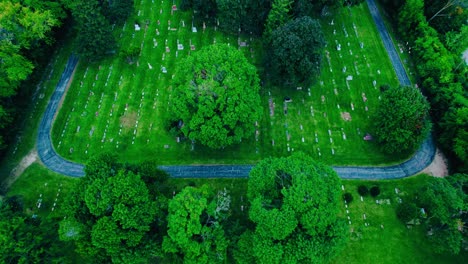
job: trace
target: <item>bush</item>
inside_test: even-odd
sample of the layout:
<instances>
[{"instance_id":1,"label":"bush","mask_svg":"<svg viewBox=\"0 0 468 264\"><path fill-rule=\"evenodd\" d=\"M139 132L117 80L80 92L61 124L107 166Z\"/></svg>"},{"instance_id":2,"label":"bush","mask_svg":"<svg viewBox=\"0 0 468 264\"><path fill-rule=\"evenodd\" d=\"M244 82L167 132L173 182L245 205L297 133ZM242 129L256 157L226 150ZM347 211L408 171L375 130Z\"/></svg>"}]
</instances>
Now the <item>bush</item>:
<instances>
[{"instance_id":1,"label":"bush","mask_svg":"<svg viewBox=\"0 0 468 264\"><path fill-rule=\"evenodd\" d=\"M404 223L406 223L417 217L418 213L418 209L415 204L410 202L411 203L405 203L399 204L396 210L397 217Z\"/></svg>"},{"instance_id":2,"label":"bush","mask_svg":"<svg viewBox=\"0 0 468 264\"><path fill-rule=\"evenodd\" d=\"M370 193L372 197L375 197L379 195L380 193L380 188L378 186L374 186L370 189Z\"/></svg>"},{"instance_id":3,"label":"bush","mask_svg":"<svg viewBox=\"0 0 468 264\"><path fill-rule=\"evenodd\" d=\"M358 193L362 196L366 196L369 192L369 191L368 187L364 185L360 185L359 187L358 185Z\"/></svg>"},{"instance_id":4,"label":"bush","mask_svg":"<svg viewBox=\"0 0 468 264\"><path fill-rule=\"evenodd\" d=\"M343 199L347 202L345 203L349 203L353 201L353 197L351 193L346 193L343 195Z\"/></svg>"}]
</instances>

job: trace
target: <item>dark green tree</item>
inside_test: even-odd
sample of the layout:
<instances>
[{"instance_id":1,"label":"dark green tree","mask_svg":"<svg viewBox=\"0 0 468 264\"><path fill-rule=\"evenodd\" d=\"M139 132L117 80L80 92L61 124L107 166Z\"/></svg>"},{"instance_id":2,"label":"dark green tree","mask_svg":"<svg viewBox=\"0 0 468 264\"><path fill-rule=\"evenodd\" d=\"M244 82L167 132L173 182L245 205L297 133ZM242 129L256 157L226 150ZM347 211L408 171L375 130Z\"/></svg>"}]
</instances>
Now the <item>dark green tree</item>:
<instances>
[{"instance_id":1,"label":"dark green tree","mask_svg":"<svg viewBox=\"0 0 468 264\"><path fill-rule=\"evenodd\" d=\"M75 21L78 33L76 42L80 53L84 58L91 60L101 60L106 54L110 54L116 47L116 43L112 33L110 23L103 14L101 6L97 0L85 0L73 2L71 5L72 14Z\"/></svg>"},{"instance_id":2,"label":"dark green tree","mask_svg":"<svg viewBox=\"0 0 468 264\"><path fill-rule=\"evenodd\" d=\"M273 31L287 23L291 18L290 12L293 1L291 0L273 0L272 7L269 13L266 21L265 30L263 36L269 43L270 38Z\"/></svg>"},{"instance_id":3,"label":"dark green tree","mask_svg":"<svg viewBox=\"0 0 468 264\"><path fill-rule=\"evenodd\" d=\"M429 104L419 90L413 87L392 87L381 94L383 95L373 120L375 135L382 150L387 153L403 153L415 150L419 146L429 133L431 125L428 114L429 108Z\"/></svg>"},{"instance_id":4,"label":"dark green tree","mask_svg":"<svg viewBox=\"0 0 468 264\"><path fill-rule=\"evenodd\" d=\"M103 6L103 13L106 17L109 22L112 23L119 24L123 24L131 14L133 12L134 8L134 0L114 0L110 1L104 1L102 2Z\"/></svg>"},{"instance_id":5,"label":"dark green tree","mask_svg":"<svg viewBox=\"0 0 468 264\"><path fill-rule=\"evenodd\" d=\"M468 106L468 102L466 98L459 97L453 101L459 101L461 104L452 106L444 116L440 124L442 131L439 138L441 143L446 147L450 147L460 164L460 169L463 171L468 171Z\"/></svg>"},{"instance_id":6,"label":"dark green tree","mask_svg":"<svg viewBox=\"0 0 468 264\"><path fill-rule=\"evenodd\" d=\"M32 217L23 212L22 202L20 197L7 197L0 201L0 263L50 263L55 261L64 263L66 254L65 252L71 248L66 245L62 245L58 238L56 219L44 218L37 216Z\"/></svg>"},{"instance_id":7,"label":"dark green tree","mask_svg":"<svg viewBox=\"0 0 468 264\"><path fill-rule=\"evenodd\" d=\"M468 14L467 10L468 6L465 0L435 0L431 1L425 1L424 12L430 25L436 29L440 34L444 35L448 32L453 31L459 31L462 26L467 24Z\"/></svg>"},{"instance_id":8,"label":"dark green tree","mask_svg":"<svg viewBox=\"0 0 468 264\"><path fill-rule=\"evenodd\" d=\"M168 227L168 235L164 237L163 246L163 250L168 253L172 253L173 261L177 261L177 256L181 256L184 263L226 263L226 252L228 245L228 239L225 235L222 223L227 218L230 207L230 197L224 192L220 192L215 196L208 186L205 185L200 188L186 187L169 202Z\"/></svg>"},{"instance_id":9,"label":"dark green tree","mask_svg":"<svg viewBox=\"0 0 468 264\"><path fill-rule=\"evenodd\" d=\"M296 153L287 158L265 159L255 166L249 174L248 191L247 195L251 205L249 212L249 218L255 225L254 231L243 236L239 243L239 250L248 249L248 244L253 248L247 252L237 252L238 257L248 253L253 255L257 263L318 263L326 261L337 254L346 242L347 233L344 221L338 217L341 201L340 180L337 174L332 169L313 160L309 157L301 153Z\"/></svg>"},{"instance_id":10,"label":"dark green tree","mask_svg":"<svg viewBox=\"0 0 468 264\"><path fill-rule=\"evenodd\" d=\"M273 31L271 37L271 60L270 62L273 73L277 78L277 82L283 82L292 86L307 86L314 82L317 76L319 75L325 41L320 24L317 20L312 19L307 16L305 16L291 21L279 28Z\"/></svg>"},{"instance_id":11,"label":"dark green tree","mask_svg":"<svg viewBox=\"0 0 468 264\"><path fill-rule=\"evenodd\" d=\"M217 149L234 144L253 135L255 121L259 120L261 111L259 92L259 79L255 67L248 63L242 52L223 44L208 46L182 61L178 64L173 82L173 94L169 112L172 123L182 121L181 131L187 137L211 148Z\"/></svg>"},{"instance_id":12,"label":"dark green tree","mask_svg":"<svg viewBox=\"0 0 468 264\"><path fill-rule=\"evenodd\" d=\"M463 197L459 191L451 185L447 179L443 178L431 178L431 181L418 192L418 198L415 203L426 211L427 216L424 220L424 224L428 231L428 236L432 243L436 252L448 252L454 254L459 254L462 243L461 220L461 212L468 210L467 204L463 202Z\"/></svg>"},{"instance_id":13,"label":"dark green tree","mask_svg":"<svg viewBox=\"0 0 468 264\"><path fill-rule=\"evenodd\" d=\"M65 207L68 217L61 221L59 231L60 239L64 241L72 241L76 247L78 253L87 261L101 262L138 263L147 262L150 257L161 256L157 249L162 240L160 236L162 229L159 223L164 223L164 215L163 210L166 206L164 197L150 192L145 182L140 176L127 169L123 165L118 163L112 155L103 155L93 159L86 167L86 176L80 180L77 187L71 194Z\"/></svg>"}]
</instances>

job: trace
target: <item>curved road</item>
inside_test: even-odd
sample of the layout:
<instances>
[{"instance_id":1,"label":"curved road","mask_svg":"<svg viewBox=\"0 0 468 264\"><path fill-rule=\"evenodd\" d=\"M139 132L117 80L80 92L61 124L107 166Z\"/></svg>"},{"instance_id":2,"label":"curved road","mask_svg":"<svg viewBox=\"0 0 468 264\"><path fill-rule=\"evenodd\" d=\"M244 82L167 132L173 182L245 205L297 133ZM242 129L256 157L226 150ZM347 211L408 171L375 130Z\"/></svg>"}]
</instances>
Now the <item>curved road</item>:
<instances>
[{"instance_id":1,"label":"curved road","mask_svg":"<svg viewBox=\"0 0 468 264\"><path fill-rule=\"evenodd\" d=\"M73 55L68 60L66 67L45 111L43 118L40 124L37 145L38 153L40 158L46 167L58 173L74 177L79 177L84 176L84 165L65 160L57 154L53 148L50 137L52 124L59 105L79 58ZM431 135L424 142L412 158L407 161L397 165L382 167L333 167L341 178L354 179L392 179L401 178L413 175L421 171L431 163L435 155L435 147ZM236 178L247 177L253 165L175 165L173 166L160 166L160 168L169 173L172 177L185 178ZM411 84L393 43L380 15L374 0L367 0L369 8L376 25L400 83L403 85L411 85Z\"/></svg>"}]
</instances>

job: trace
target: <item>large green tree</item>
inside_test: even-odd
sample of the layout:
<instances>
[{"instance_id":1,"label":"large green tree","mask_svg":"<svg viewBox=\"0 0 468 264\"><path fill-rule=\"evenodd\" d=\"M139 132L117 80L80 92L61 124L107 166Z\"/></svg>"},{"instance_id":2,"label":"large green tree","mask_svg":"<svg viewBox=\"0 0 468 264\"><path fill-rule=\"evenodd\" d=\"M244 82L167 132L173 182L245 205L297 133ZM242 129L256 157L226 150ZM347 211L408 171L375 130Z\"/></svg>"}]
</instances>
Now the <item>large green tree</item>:
<instances>
[{"instance_id":1,"label":"large green tree","mask_svg":"<svg viewBox=\"0 0 468 264\"><path fill-rule=\"evenodd\" d=\"M268 15L265 26L265 30L263 35L269 43L271 35L273 31L287 23L291 18L290 11L293 1L291 0L273 0L272 7Z\"/></svg>"},{"instance_id":2,"label":"large green tree","mask_svg":"<svg viewBox=\"0 0 468 264\"><path fill-rule=\"evenodd\" d=\"M238 261L244 262L247 254L253 254L256 263L320 263L336 255L345 243L347 235L344 221L338 217L341 199L340 180L337 174L329 167L319 163L302 153L296 153L289 157L263 160L253 168L249 175L248 190L247 195L251 205L249 212L249 218L255 225L255 230L245 233L239 243Z\"/></svg>"},{"instance_id":3,"label":"large green tree","mask_svg":"<svg viewBox=\"0 0 468 264\"><path fill-rule=\"evenodd\" d=\"M383 151L387 153L403 153L414 150L419 146L429 133L431 125L428 114L429 109L429 105L425 98L417 88L409 87L391 87L382 93L382 98L376 111L373 124L376 138Z\"/></svg>"},{"instance_id":4,"label":"large green tree","mask_svg":"<svg viewBox=\"0 0 468 264\"><path fill-rule=\"evenodd\" d=\"M61 239L65 241L73 241L78 251L85 259L100 262L106 262L110 261L122 263L137 263L146 262L149 257L159 255L157 243L162 241L158 238L161 228L158 224L163 222L163 210L166 199L161 195L156 195L148 190L148 186L140 176L116 161L114 156L106 154L95 158L89 162L86 168L86 176L81 179L77 187L71 194L65 207L68 217L61 222L59 232Z\"/></svg>"},{"instance_id":5,"label":"large green tree","mask_svg":"<svg viewBox=\"0 0 468 264\"><path fill-rule=\"evenodd\" d=\"M116 42L112 34L110 23L103 14L102 8L98 0L84 0L80 1L75 1L70 3L70 9L71 7L73 17L76 22L77 32L78 30L77 43L79 52L84 58L92 60L98 60L103 58L106 54L110 54L116 46Z\"/></svg>"},{"instance_id":6,"label":"large green tree","mask_svg":"<svg viewBox=\"0 0 468 264\"><path fill-rule=\"evenodd\" d=\"M424 209L427 214L423 221L428 231L428 236L433 245L433 249L437 252L448 252L454 254L459 254L462 244L462 234L463 224L461 220L462 213L468 209L467 205L464 201L464 195L461 190L455 187L445 178L432 178L431 181L418 192L418 198L416 202L419 206Z\"/></svg>"},{"instance_id":7,"label":"large green tree","mask_svg":"<svg viewBox=\"0 0 468 264\"><path fill-rule=\"evenodd\" d=\"M181 131L187 137L211 148L217 149L234 144L253 135L255 122L260 119L261 110L259 92L259 79L255 67L251 65L239 50L224 44L206 47L182 61L178 64L173 82L173 90L168 119L174 124L182 121Z\"/></svg>"},{"instance_id":8,"label":"large green tree","mask_svg":"<svg viewBox=\"0 0 468 264\"><path fill-rule=\"evenodd\" d=\"M168 235L164 237L163 250L168 253L172 253L173 259L175 262L180 255L185 263L225 263L227 254L228 240L224 233L223 222L227 217L230 209L230 198L226 192L219 192L216 196L206 184L200 188L186 187L169 202L168 227Z\"/></svg>"},{"instance_id":9,"label":"large green tree","mask_svg":"<svg viewBox=\"0 0 468 264\"><path fill-rule=\"evenodd\" d=\"M322 58L325 41L319 21L306 16L293 20L274 30L271 35L271 48L270 52L271 56L270 64L277 81L283 82L293 86L307 86L314 82L320 72Z\"/></svg>"},{"instance_id":10,"label":"large green tree","mask_svg":"<svg viewBox=\"0 0 468 264\"><path fill-rule=\"evenodd\" d=\"M60 243L57 232L57 220L46 217L41 217L36 215L32 217L24 212L21 197L15 196L0 199L0 263L40 263L65 262L66 251L71 249Z\"/></svg>"}]
</instances>

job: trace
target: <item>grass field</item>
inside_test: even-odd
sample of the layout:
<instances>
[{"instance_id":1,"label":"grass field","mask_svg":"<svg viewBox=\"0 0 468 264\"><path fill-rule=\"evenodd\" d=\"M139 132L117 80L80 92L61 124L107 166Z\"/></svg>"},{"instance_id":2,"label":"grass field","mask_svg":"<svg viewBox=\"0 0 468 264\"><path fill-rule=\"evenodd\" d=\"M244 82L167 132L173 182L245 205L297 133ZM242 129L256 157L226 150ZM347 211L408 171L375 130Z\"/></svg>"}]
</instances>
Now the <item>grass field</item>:
<instances>
[{"instance_id":1,"label":"grass field","mask_svg":"<svg viewBox=\"0 0 468 264\"><path fill-rule=\"evenodd\" d=\"M431 249L431 245L425 237L425 233L419 225L409 229L397 219L395 211L399 198L403 200L418 189L430 176L421 175L405 179L386 181L357 181L343 180L344 192L350 192L354 199L346 208L344 201L342 205L341 216L345 218L350 217L350 240L341 254L331 261L331 263L463 263L468 257L467 253L456 256L434 253ZM38 214L42 216L63 216L60 206L66 193L70 191L77 180L55 174L43 168L38 164L33 164L12 187L8 195L23 195L25 207L29 209L30 214ZM248 222L248 203L246 199L247 179L170 179L168 185L171 189L166 191L177 193L184 187L188 185L197 186L208 184L215 190L222 190L226 188L232 197L231 216L243 223ZM375 198L365 196L362 202L356 188L361 184L380 187L381 194ZM41 208L37 209L37 201L42 198ZM55 211L51 210L54 202L56 202ZM380 200L382 204L377 204L375 200ZM398 194L394 189L398 188Z\"/></svg>"},{"instance_id":2,"label":"grass field","mask_svg":"<svg viewBox=\"0 0 468 264\"><path fill-rule=\"evenodd\" d=\"M91 155L104 151L118 152L121 158L130 161L137 161L157 156L162 164L253 163L267 156L282 156L294 151L301 150L328 164L341 165L387 164L396 162L405 157L385 156L379 152L374 143L362 139L372 126L368 120L379 103L379 85L388 83L394 85L397 81L366 5L340 10L335 14L321 19L328 44L325 52L322 73L318 82L311 87L294 90L266 85L262 90L264 116L258 123L258 136L221 151L214 151L187 141L177 142L177 138L165 131L162 119L171 100L171 82L175 66L179 60L204 46L214 43L228 43L242 50L248 59L259 68L261 74L262 48L260 40L248 36L226 35L212 27L203 28L203 21L193 21L191 12L171 11L171 3L154 3L150 0L144 0L135 4L135 15L121 28L115 28L114 32L119 40L119 47L140 46L142 51L137 63L130 65L122 58L116 55L97 64L80 63L61 110L56 119L52 134L54 145L59 154L68 159L84 163ZM135 23L140 24L141 30L135 31ZM289 103L283 102L286 96L293 100ZM192 23L197 29L196 33L192 31ZM240 47L240 42L245 42L246 47ZM350 75L354 79L345 81Z\"/></svg>"},{"instance_id":3,"label":"grass field","mask_svg":"<svg viewBox=\"0 0 468 264\"><path fill-rule=\"evenodd\" d=\"M74 178L64 176L53 172L45 168L41 165L37 163L33 163L11 187L8 192L8 196L18 195L23 197L25 210L30 214L36 214L44 217L51 216L51 217L64 216L63 212L60 210L65 198L68 193L70 193L74 185L79 180Z\"/></svg>"}]
</instances>

